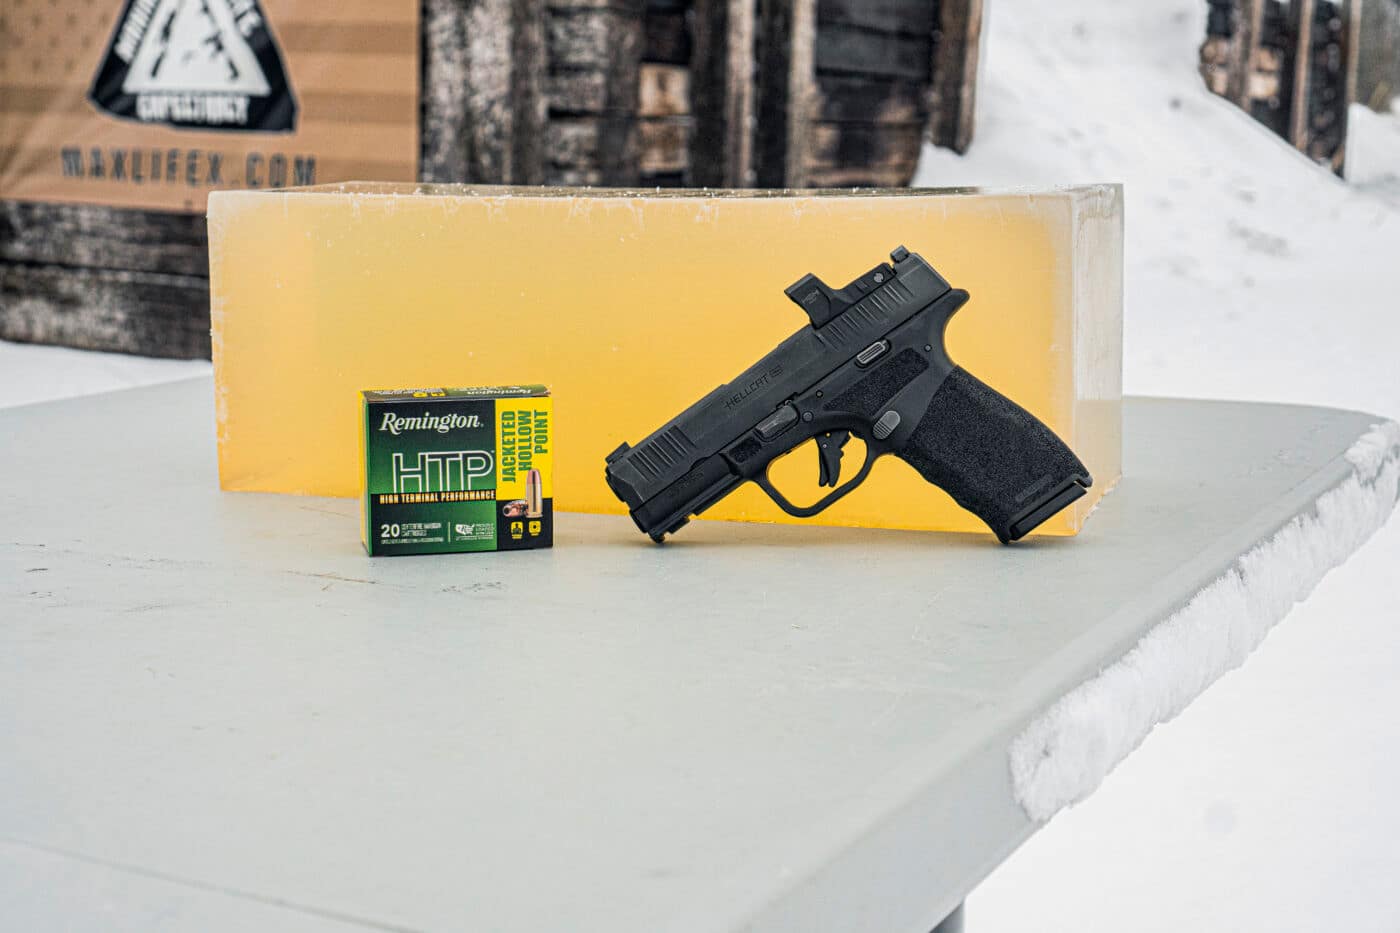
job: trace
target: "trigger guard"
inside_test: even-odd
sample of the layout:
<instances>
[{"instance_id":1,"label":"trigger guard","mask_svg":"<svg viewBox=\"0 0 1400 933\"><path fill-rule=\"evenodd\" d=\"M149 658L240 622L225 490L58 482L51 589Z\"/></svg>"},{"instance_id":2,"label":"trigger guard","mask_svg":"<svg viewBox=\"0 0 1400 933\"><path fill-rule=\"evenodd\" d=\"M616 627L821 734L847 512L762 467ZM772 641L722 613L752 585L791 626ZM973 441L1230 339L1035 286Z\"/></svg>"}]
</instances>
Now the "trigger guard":
<instances>
[{"instance_id":1,"label":"trigger guard","mask_svg":"<svg viewBox=\"0 0 1400 933\"><path fill-rule=\"evenodd\" d=\"M810 506L802 507L794 505L776 488L769 478L768 471L771 467L771 462L752 479L783 512L798 518L808 518L818 514L852 491L867 478L875 462L885 451L859 433L852 431L866 446L866 455L864 463L856 475Z\"/></svg>"}]
</instances>

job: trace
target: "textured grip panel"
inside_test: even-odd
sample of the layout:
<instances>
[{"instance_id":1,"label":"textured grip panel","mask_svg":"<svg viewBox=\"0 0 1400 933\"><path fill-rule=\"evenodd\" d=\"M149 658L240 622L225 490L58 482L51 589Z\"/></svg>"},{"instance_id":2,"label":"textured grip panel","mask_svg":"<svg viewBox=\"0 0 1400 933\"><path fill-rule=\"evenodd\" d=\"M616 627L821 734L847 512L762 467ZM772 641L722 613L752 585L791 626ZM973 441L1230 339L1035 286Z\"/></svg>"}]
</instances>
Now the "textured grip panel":
<instances>
[{"instance_id":1,"label":"textured grip panel","mask_svg":"<svg viewBox=\"0 0 1400 933\"><path fill-rule=\"evenodd\" d=\"M983 519L1002 542L1017 539L1081 495L1092 479L1084 465L1053 432L1033 416L962 369L955 367L934 395L925 414L899 454L927 480L948 492L959 504Z\"/></svg>"}]
</instances>

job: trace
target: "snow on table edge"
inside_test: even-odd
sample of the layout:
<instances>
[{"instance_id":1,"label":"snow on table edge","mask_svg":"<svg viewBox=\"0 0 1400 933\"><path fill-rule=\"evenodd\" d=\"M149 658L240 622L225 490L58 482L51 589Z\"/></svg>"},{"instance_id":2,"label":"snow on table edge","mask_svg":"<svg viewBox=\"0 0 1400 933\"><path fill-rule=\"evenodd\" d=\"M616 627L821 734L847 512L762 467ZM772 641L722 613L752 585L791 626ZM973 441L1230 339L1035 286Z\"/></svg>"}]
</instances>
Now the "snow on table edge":
<instances>
[{"instance_id":1,"label":"snow on table edge","mask_svg":"<svg viewBox=\"0 0 1400 933\"><path fill-rule=\"evenodd\" d=\"M1015 797L1030 819L1044 822L1065 806L1085 799L1155 726L1176 716L1219 677L1241 665L1276 623L1309 594L1326 573L1343 562L1387 521L1400 493L1400 425L1392 421L1376 425L1353 444L1344 455L1355 472L1319 498L1314 512L1299 516L1237 560L1228 571L1198 592L1186 605L1147 632L1125 656L1054 703L1013 740L1008 752Z\"/></svg>"}]
</instances>

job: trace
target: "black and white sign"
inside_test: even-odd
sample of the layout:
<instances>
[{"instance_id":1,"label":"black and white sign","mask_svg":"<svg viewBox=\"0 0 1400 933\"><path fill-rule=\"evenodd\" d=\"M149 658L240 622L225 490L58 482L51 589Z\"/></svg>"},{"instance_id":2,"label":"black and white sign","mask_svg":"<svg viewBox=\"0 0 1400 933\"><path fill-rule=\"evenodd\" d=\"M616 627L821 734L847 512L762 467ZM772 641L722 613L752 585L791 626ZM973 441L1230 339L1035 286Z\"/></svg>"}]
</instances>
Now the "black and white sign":
<instances>
[{"instance_id":1,"label":"black and white sign","mask_svg":"<svg viewBox=\"0 0 1400 933\"><path fill-rule=\"evenodd\" d=\"M266 132L295 131L298 109L283 60L258 0L127 0L87 97L97 108L111 115L144 123L191 129Z\"/></svg>"}]
</instances>

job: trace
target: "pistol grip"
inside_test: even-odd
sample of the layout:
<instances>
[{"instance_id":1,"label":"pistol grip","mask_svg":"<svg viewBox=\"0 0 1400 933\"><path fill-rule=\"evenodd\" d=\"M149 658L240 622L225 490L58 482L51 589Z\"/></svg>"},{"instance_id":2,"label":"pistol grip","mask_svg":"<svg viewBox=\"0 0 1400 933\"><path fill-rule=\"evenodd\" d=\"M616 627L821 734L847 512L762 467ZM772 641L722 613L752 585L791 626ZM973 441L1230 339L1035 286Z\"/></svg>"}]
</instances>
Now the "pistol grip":
<instances>
[{"instance_id":1,"label":"pistol grip","mask_svg":"<svg viewBox=\"0 0 1400 933\"><path fill-rule=\"evenodd\" d=\"M934 394L923 417L897 454L930 482L948 492L962 506L980 517L1003 543L1016 540L1084 494L1093 481L1087 469L1063 441L1039 420L959 367L954 367Z\"/></svg>"}]
</instances>

